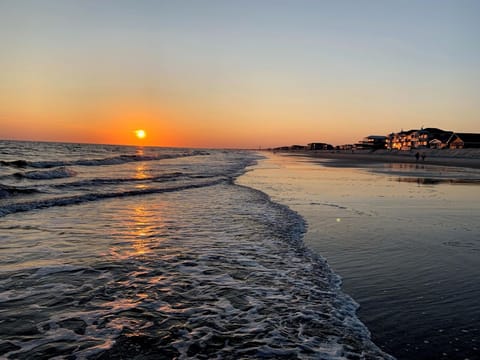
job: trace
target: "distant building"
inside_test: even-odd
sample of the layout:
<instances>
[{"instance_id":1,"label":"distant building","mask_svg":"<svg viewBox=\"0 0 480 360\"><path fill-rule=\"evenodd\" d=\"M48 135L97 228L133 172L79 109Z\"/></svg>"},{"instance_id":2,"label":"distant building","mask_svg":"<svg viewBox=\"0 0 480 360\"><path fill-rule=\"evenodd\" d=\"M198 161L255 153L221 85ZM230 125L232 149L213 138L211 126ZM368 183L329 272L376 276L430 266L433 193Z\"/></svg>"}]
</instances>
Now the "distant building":
<instances>
[{"instance_id":1,"label":"distant building","mask_svg":"<svg viewBox=\"0 0 480 360\"><path fill-rule=\"evenodd\" d=\"M442 149L446 147L447 145L439 139L433 139L429 141L429 147L433 149Z\"/></svg>"},{"instance_id":2,"label":"distant building","mask_svg":"<svg viewBox=\"0 0 480 360\"><path fill-rule=\"evenodd\" d=\"M434 145L438 145L442 148L445 147L448 140L452 134L452 132L436 128L423 128L415 133L415 138L412 145L413 148L427 148L431 147L431 141L436 140L440 140L441 144L437 141L432 142Z\"/></svg>"},{"instance_id":3,"label":"distant building","mask_svg":"<svg viewBox=\"0 0 480 360\"><path fill-rule=\"evenodd\" d=\"M307 146L301 145L292 145L291 147L290 145L290 150L306 150L307 148Z\"/></svg>"},{"instance_id":4,"label":"distant building","mask_svg":"<svg viewBox=\"0 0 480 360\"><path fill-rule=\"evenodd\" d=\"M345 144L343 145L339 145L334 148L337 150L347 150L349 151L354 149L354 145L352 144Z\"/></svg>"},{"instance_id":5,"label":"distant building","mask_svg":"<svg viewBox=\"0 0 480 360\"><path fill-rule=\"evenodd\" d=\"M475 148L480 148L480 134L476 133L453 133L448 141L448 146L452 149Z\"/></svg>"},{"instance_id":6,"label":"distant building","mask_svg":"<svg viewBox=\"0 0 480 360\"><path fill-rule=\"evenodd\" d=\"M387 149L394 150L410 150L412 147L412 138L413 138L412 134L418 130L413 130L403 131L396 133L392 133L387 136L386 145Z\"/></svg>"},{"instance_id":7,"label":"distant building","mask_svg":"<svg viewBox=\"0 0 480 360\"><path fill-rule=\"evenodd\" d=\"M371 135L366 137L358 143L356 144L356 148L359 149L369 149L371 150L384 149L386 146L387 137L385 136L375 135Z\"/></svg>"},{"instance_id":8,"label":"distant building","mask_svg":"<svg viewBox=\"0 0 480 360\"><path fill-rule=\"evenodd\" d=\"M283 146L274 148L271 150L278 151L284 151L301 150L307 150L307 146L301 145L293 145L289 146Z\"/></svg>"},{"instance_id":9,"label":"distant building","mask_svg":"<svg viewBox=\"0 0 480 360\"><path fill-rule=\"evenodd\" d=\"M386 145L387 149L394 150L406 150L428 148L432 147L437 148L442 148L447 147L447 142L453 132L435 128L423 128L419 130L413 129L406 131L402 131L398 133L392 133L387 136Z\"/></svg>"},{"instance_id":10,"label":"distant building","mask_svg":"<svg viewBox=\"0 0 480 360\"><path fill-rule=\"evenodd\" d=\"M442 133L434 133L432 137L428 142L428 147L435 149L440 149L447 148L449 139L450 139L453 132L449 131L445 131Z\"/></svg>"},{"instance_id":11,"label":"distant building","mask_svg":"<svg viewBox=\"0 0 480 360\"><path fill-rule=\"evenodd\" d=\"M290 148L287 146L280 146L282 147L277 147L273 148L273 151L288 151Z\"/></svg>"},{"instance_id":12,"label":"distant building","mask_svg":"<svg viewBox=\"0 0 480 360\"><path fill-rule=\"evenodd\" d=\"M307 147L310 150L333 150L334 148L331 144L323 143L309 143Z\"/></svg>"}]
</instances>

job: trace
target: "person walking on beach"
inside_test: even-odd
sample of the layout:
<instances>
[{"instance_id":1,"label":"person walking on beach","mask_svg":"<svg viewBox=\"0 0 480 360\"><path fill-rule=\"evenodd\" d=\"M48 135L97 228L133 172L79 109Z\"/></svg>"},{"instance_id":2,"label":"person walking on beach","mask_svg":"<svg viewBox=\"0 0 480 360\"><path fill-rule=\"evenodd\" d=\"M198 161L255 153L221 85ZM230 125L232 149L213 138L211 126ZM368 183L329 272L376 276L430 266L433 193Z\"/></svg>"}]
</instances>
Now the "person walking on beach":
<instances>
[{"instance_id":1,"label":"person walking on beach","mask_svg":"<svg viewBox=\"0 0 480 360\"><path fill-rule=\"evenodd\" d=\"M420 155L419 152L416 152L415 157L416 158L416 162L420 161L419 160Z\"/></svg>"}]
</instances>

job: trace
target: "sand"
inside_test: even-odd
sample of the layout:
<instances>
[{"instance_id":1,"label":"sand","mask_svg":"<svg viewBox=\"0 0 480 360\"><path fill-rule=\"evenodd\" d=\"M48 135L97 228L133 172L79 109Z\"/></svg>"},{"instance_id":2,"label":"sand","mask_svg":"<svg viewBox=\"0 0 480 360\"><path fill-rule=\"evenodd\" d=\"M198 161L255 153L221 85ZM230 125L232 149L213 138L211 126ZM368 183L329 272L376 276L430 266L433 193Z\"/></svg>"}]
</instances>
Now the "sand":
<instances>
[{"instance_id":1,"label":"sand","mask_svg":"<svg viewBox=\"0 0 480 360\"><path fill-rule=\"evenodd\" d=\"M316 153L307 152L295 157L266 153L266 158L236 181L241 184L266 192L275 202L286 205L304 217L308 224L303 243L327 260L333 270L343 278L342 289L361 305L356 314L371 331L373 342L400 360L423 359L458 360L478 358L478 349L480 314L478 304L480 296L480 226L478 219L480 208L480 193L474 180L480 179L480 169L457 167L466 160L462 158L448 158L444 166L428 165L429 160L443 160L433 156L426 158L426 164L415 164L414 153L404 155ZM308 154L322 157L304 157Z\"/></svg>"},{"instance_id":2,"label":"sand","mask_svg":"<svg viewBox=\"0 0 480 360\"><path fill-rule=\"evenodd\" d=\"M480 169L480 149L460 149L456 150L448 149L441 150L431 149L419 150L420 154L425 154L425 160L420 159L417 161L415 157L416 150L408 151L396 151L378 150L374 152L362 150L350 151L292 151L282 152L282 154L292 155L307 156L322 159L327 159L325 165L341 167L363 167L369 163L375 162L380 163L420 163L436 165L473 168Z\"/></svg>"}]
</instances>

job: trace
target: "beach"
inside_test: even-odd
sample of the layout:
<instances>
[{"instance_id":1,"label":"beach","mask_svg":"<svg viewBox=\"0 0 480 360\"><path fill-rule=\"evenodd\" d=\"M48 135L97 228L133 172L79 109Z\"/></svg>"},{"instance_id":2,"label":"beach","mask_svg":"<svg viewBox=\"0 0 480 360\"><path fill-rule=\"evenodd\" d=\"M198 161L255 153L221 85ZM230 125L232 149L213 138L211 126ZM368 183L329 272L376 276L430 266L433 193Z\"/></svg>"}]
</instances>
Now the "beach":
<instances>
[{"instance_id":1,"label":"beach","mask_svg":"<svg viewBox=\"0 0 480 360\"><path fill-rule=\"evenodd\" d=\"M342 277L342 290L359 303L358 316L371 332L373 341L385 351L400 359L478 359L480 335L480 309L478 305L480 266L479 260L480 246L478 171L476 167L459 167L465 159L448 159L440 165L432 164L434 155L426 157L425 163L417 164L413 156L395 156L364 154L341 154L324 152L309 156L299 153L273 154L264 152L265 159L239 179L240 183L264 191L276 202L287 205L306 219L308 229L303 240L307 246L326 259L334 272Z\"/></svg>"},{"instance_id":2,"label":"beach","mask_svg":"<svg viewBox=\"0 0 480 360\"><path fill-rule=\"evenodd\" d=\"M109 359L113 358L336 359L459 359L478 359L480 250L478 168L409 163L357 162L322 158L239 151L30 142L0 141L0 240L0 356L7 358L64 358Z\"/></svg>"},{"instance_id":3,"label":"beach","mask_svg":"<svg viewBox=\"0 0 480 360\"><path fill-rule=\"evenodd\" d=\"M289 0L123 1L0 0L1 75L0 88L0 359L13 360L396 360L480 360L480 45L480 0L362 1Z\"/></svg>"},{"instance_id":4,"label":"beach","mask_svg":"<svg viewBox=\"0 0 480 360\"><path fill-rule=\"evenodd\" d=\"M236 151L31 142L0 141L0 337L0 357L31 359L65 358L70 359L253 359L264 358L287 359L393 359L371 341L369 330L356 316L356 303L341 290L338 276L322 258L305 246L303 240L306 224L302 217L287 206L274 202L264 193L236 182L249 166L261 159L261 155L247 151Z\"/></svg>"},{"instance_id":5,"label":"beach","mask_svg":"<svg viewBox=\"0 0 480 360\"><path fill-rule=\"evenodd\" d=\"M359 166L363 164L380 163L406 163L410 164L414 163L473 168L480 169L480 149L422 149L416 150L415 149L408 151L398 151L380 150L372 151L368 150L340 151L295 151L283 152L287 154L323 159L331 159L334 166L344 166L348 167ZM416 160L415 155L417 153L426 155L424 159L420 158Z\"/></svg>"}]
</instances>

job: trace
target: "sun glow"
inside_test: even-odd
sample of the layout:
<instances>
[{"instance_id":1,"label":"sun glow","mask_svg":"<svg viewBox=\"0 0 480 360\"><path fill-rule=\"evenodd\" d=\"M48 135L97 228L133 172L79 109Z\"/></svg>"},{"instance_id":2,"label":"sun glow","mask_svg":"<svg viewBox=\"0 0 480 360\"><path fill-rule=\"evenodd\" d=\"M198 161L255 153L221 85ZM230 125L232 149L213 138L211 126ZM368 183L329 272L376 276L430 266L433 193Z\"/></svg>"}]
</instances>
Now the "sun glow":
<instances>
[{"instance_id":1,"label":"sun glow","mask_svg":"<svg viewBox=\"0 0 480 360\"><path fill-rule=\"evenodd\" d=\"M141 129L137 129L139 130L135 130L135 136L139 139L143 139L145 138L147 134L146 134L145 130Z\"/></svg>"}]
</instances>

